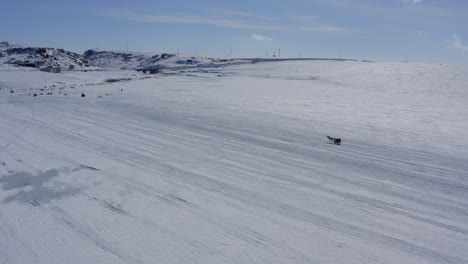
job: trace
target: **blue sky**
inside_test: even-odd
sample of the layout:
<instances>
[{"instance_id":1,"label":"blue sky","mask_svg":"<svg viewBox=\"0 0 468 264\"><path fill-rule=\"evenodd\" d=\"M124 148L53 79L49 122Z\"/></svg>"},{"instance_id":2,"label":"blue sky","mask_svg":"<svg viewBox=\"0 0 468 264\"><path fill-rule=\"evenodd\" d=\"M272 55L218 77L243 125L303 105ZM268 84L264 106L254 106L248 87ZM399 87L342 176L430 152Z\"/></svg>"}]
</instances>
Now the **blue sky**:
<instances>
[{"instance_id":1,"label":"blue sky","mask_svg":"<svg viewBox=\"0 0 468 264\"><path fill-rule=\"evenodd\" d=\"M167 1L145 0L83 0L79 1L53 0L2 1L0 21L0 40L25 45L59 47L81 53L90 48L160 52L177 52L204 55L228 55L232 47L233 56L266 56L281 47L281 57L337 57L340 48L342 57L383 61L402 61L407 50L409 61L452 63L468 63L468 1L464 0L246 0L226 1L204 0L193 1L171 0Z\"/></svg>"}]
</instances>

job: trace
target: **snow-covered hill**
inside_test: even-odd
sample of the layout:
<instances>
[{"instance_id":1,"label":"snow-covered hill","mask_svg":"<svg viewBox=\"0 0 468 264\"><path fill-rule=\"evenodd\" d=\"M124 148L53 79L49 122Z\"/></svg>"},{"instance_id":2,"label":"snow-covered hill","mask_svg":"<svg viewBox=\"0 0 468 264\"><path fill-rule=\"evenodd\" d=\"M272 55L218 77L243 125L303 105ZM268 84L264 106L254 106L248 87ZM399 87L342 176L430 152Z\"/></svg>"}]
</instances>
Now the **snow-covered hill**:
<instances>
[{"instance_id":1,"label":"snow-covered hill","mask_svg":"<svg viewBox=\"0 0 468 264\"><path fill-rule=\"evenodd\" d=\"M63 70L83 70L90 69L88 61L84 59L81 55L61 49L51 48L25 47L8 45L10 44L3 42L6 44L0 46L0 64L7 64L30 67L42 68L50 66L55 67L59 67Z\"/></svg>"},{"instance_id":2,"label":"snow-covered hill","mask_svg":"<svg viewBox=\"0 0 468 264\"><path fill-rule=\"evenodd\" d=\"M181 56L174 54L164 53L158 54L128 51L110 51L94 49L87 50L82 55L61 49L53 48L27 47L12 45L6 42L0 42L0 66L9 65L44 69L53 67L61 70L59 71L76 70L141 70L162 69L177 70L195 68L214 68L242 64L299 60L313 60L330 61L338 59L316 58L304 58L300 59L280 58L225 58L193 57Z\"/></svg>"},{"instance_id":3,"label":"snow-covered hill","mask_svg":"<svg viewBox=\"0 0 468 264\"><path fill-rule=\"evenodd\" d=\"M137 52L107 51L89 49L82 55L67 51L63 49L31 47L24 47L15 45L11 45L6 42L0 42L0 65L10 65L37 68L52 67L56 67L62 70L93 70L97 69L116 70L125 69L123 70L166 68L213 67L241 62L239 60L233 60L202 57L185 57L167 53L157 54Z\"/></svg>"},{"instance_id":4,"label":"snow-covered hill","mask_svg":"<svg viewBox=\"0 0 468 264\"><path fill-rule=\"evenodd\" d=\"M468 123L465 115L468 111L468 66L430 64L315 61L285 61L239 65L209 70L189 69L156 75L147 75L127 70L92 72L69 71L54 75L38 71L8 70L0 67L0 263L208 263L263 263L392 264L397 263L468 264ZM327 135L342 137L342 146L328 144Z\"/></svg>"},{"instance_id":5,"label":"snow-covered hill","mask_svg":"<svg viewBox=\"0 0 468 264\"><path fill-rule=\"evenodd\" d=\"M133 69L141 67L152 55L144 53L110 51L92 50L92 49L86 51L83 55L85 59L89 60L93 65L108 69Z\"/></svg>"},{"instance_id":6,"label":"snow-covered hill","mask_svg":"<svg viewBox=\"0 0 468 264\"><path fill-rule=\"evenodd\" d=\"M234 60L200 57L190 57L178 56L174 54L170 54L166 53L158 54L135 52L109 51L92 50L87 50L84 54L84 58L88 60L92 65L108 69L140 69L163 68L203 67L211 67L219 65L225 65L238 62L238 60Z\"/></svg>"}]
</instances>

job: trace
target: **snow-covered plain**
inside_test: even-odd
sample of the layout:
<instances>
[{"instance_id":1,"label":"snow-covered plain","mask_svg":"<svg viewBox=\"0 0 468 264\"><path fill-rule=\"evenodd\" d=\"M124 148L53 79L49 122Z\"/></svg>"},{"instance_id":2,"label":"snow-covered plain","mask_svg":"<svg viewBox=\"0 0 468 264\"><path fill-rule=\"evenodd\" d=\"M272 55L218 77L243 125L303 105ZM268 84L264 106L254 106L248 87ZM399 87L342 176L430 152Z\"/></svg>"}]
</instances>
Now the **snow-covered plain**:
<instances>
[{"instance_id":1,"label":"snow-covered plain","mask_svg":"<svg viewBox=\"0 0 468 264\"><path fill-rule=\"evenodd\" d=\"M468 263L468 66L402 63L327 62L314 61L261 63L206 70L193 70L146 76L134 71L71 72L54 74L0 67L0 263L316 263ZM328 144L326 135L342 137L342 146Z\"/></svg>"}]
</instances>

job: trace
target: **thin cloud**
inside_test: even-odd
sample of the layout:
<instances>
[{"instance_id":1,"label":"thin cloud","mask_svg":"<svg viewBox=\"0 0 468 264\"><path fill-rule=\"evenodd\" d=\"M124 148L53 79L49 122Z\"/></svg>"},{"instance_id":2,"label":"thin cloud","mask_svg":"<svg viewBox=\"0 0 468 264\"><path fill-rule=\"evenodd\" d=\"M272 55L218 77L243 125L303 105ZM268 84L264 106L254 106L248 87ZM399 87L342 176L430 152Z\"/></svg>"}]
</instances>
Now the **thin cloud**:
<instances>
[{"instance_id":1,"label":"thin cloud","mask_svg":"<svg viewBox=\"0 0 468 264\"><path fill-rule=\"evenodd\" d=\"M457 48L461 50L466 51L468 50L468 46L464 45L462 39L458 36L454 34L452 37L452 43L453 47Z\"/></svg>"},{"instance_id":2,"label":"thin cloud","mask_svg":"<svg viewBox=\"0 0 468 264\"><path fill-rule=\"evenodd\" d=\"M420 4L424 1L422 0L401 0L404 4L408 4L415 5Z\"/></svg>"},{"instance_id":3,"label":"thin cloud","mask_svg":"<svg viewBox=\"0 0 468 264\"><path fill-rule=\"evenodd\" d=\"M254 19L262 19L264 20L268 18L266 17L251 13L235 10L220 8L212 8L207 10L208 11L211 13L216 13L218 14L232 16L249 18Z\"/></svg>"},{"instance_id":4,"label":"thin cloud","mask_svg":"<svg viewBox=\"0 0 468 264\"><path fill-rule=\"evenodd\" d=\"M318 19L317 18L316 16L304 15L296 15L292 14L294 15L288 15L287 17L293 20L306 23L314 22Z\"/></svg>"},{"instance_id":5,"label":"thin cloud","mask_svg":"<svg viewBox=\"0 0 468 264\"><path fill-rule=\"evenodd\" d=\"M320 32L350 32L347 30L337 26L325 24L320 24L316 23L310 26L297 25L281 26L272 24L260 23L255 23L247 21L231 19L224 19L205 17L182 15L150 15L136 12L124 11L106 11L108 12L101 13L101 15L117 19L129 21L149 23L172 24L190 24L205 25L230 28L264 30L279 31L297 31Z\"/></svg>"},{"instance_id":6,"label":"thin cloud","mask_svg":"<svg viewBox=\"0 0 468 264\"><path fill-rule=\"evenodd\" d=\"M273 39L269 37L256 34L252 34L251 37L253 40L260 41L272 41Z\"/></svg>"},{"instance_id":7,"label":"thin cloud","mask_svg":"<svg viewBox=\"0 0 468 264\"><path fill-rule=\"evenodd\" d=\"M394 4L387 4L385 5L379 4L383 1L342 0L303 0L311 3L318 4L348 12L351 18L355 16L357 20L362 19L371 19L375 21L374 25L362 27L360 31L370 32L370 34L373 34L369 28L390 25L401 25L401 30L405 32L405 28L419 28L450 27L451 30L466 30L465 24L455 20L466 20L466 13L465 9L452 7L439 4L430 3L426 0L392 0ZM354 29L359 31L359 28Z\"/></svg>"}]
</instances>

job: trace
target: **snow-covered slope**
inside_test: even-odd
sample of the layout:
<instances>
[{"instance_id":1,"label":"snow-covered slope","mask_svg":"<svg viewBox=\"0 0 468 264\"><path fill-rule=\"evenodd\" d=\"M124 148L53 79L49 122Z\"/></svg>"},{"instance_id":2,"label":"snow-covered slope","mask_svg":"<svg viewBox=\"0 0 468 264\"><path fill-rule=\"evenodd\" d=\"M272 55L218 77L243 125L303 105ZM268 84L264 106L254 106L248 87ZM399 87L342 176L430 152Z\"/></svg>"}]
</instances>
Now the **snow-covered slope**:
<instances>
[{"instance_id":1,"label":"snow-covered slope","mask_svg":"<svg viewBox=\"0 0 468 264\"><path fill-rule=\"evenodd\" d=\"M215 71L194 71L157 75L144 75L133 71L69 72L53 75L37 71L0 70L0 263L357 263L468 263L468 231L468 123L464 114L468 111L467 66L401 63L317 62L271 62L220 68ZM344 143L340 146L327 143L326 135L341 137Z\"/></svg>"}]
</instances>

